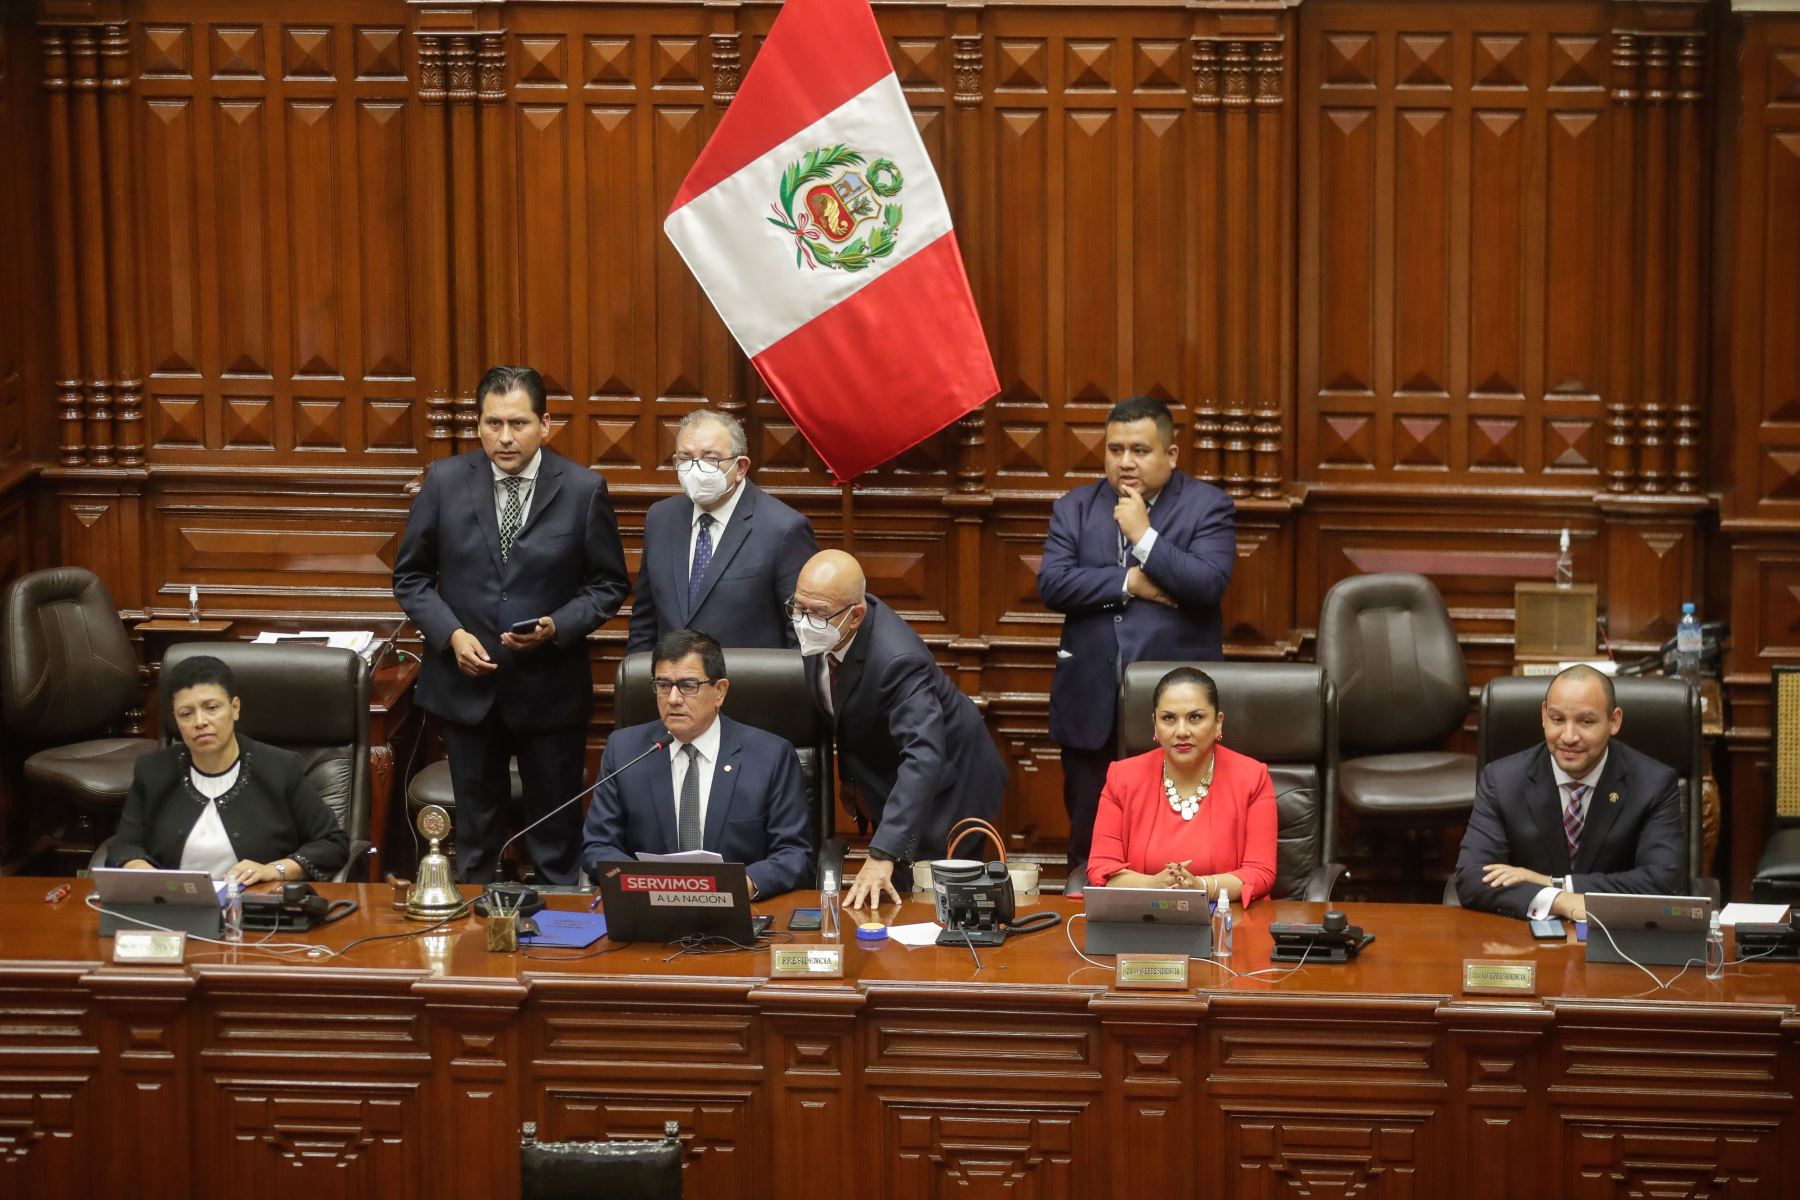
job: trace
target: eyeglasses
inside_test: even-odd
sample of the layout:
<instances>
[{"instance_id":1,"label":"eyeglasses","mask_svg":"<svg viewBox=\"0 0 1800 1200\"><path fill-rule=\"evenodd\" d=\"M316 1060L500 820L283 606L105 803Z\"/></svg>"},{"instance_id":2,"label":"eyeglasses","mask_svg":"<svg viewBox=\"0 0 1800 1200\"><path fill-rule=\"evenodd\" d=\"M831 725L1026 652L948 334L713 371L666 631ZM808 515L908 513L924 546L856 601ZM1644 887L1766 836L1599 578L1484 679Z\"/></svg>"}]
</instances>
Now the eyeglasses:
<instances>
[{"instance_id":1,"label":"eyeglasses","mask_svg":"<svg viewBox=\"0 0 1800 1200\"><path fill-rule=\"evenodd\" d=\"M657 696L667 696L673 690L679 690L682 695L690 698L696 696L702 686L717 681L710 679L687 678L676 680L656 676L651 682Z\"/></svg>"},{"instance_id":2,"label":"eyeglasses","mask_svg":"<svg viewBox=\"0 0 1800 1200\"><path fill-rule=\"evenodd\" d=\"M691 466L702 474L720 473L728 470L736 461L735 457L705 456L696 457L677 453L671 457L671 464L678 472L686 467Z\"/></svg>"},{"instance_id":3,"label":"eyeglasses","mask_svg":"<svg viewBox=\"0 0 1800 1200\"><path fill-rule=\"evenodd\" d=\"M855 603L849 604L825 616L818 616L807 611L794 600L790 600L785 607L789 620L799 620L804 618L809 626L815 629L822 630L829 628L831 622L855 606Z\"/></svg>"}]
</instances>

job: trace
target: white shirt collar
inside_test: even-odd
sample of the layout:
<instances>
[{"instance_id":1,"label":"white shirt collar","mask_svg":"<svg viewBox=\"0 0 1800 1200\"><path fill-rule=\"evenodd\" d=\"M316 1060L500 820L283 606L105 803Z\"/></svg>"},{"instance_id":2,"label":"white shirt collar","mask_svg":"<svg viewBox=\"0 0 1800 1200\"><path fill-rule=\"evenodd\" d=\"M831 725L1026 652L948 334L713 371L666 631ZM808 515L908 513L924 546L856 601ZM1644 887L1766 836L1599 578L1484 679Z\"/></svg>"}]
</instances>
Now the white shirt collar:
<instances>
[{"instance_id":1,"label":"white shirt collar","mask_svg":"<svg viewBox=\"0 0 1800 1200\"><path fill-rule=\"evenodd\" d=\"M709 763L716 762L721 741L721 718L716 716L708 728L692 740L702 759ZM682 747L686 744L672 737L669 750L672 761L679 760L685 756Z\"/></svg>"},{"instance_id":2,"label":"white shirt collar","mask_svg":"<svg viewBox=\"0 0 1800 1200\"><path fill-rule=\"evenodd\" d=\"M543 451L541 446L534 454L522 470L515 475L508 475L489 459L494 481L497 485L509 478L519 478L534 484L541 465Z\"/></svg>"},{"instance_id":3,"label":"white shirt collar","mask_svg":"<svg viewBox=\"0 0 1800 1200\"><path fill-rule=\"evenodd\" d=\"M1594 767L1585 776L1577 778L1571 775L1563 769L1552 754L1551 761L1555 781L1560 789L1566 789L1570 783L1579 783L1586 787L1590 793L1596 788L1605 768L1610 752L1609 746Z\"/></svg>"},{"instance_id":4,"label":"white shirt collar","mask_svg":"<svg viewBox=\"0 0 1800 1200\"><path fill-rule=\"evenodd\" d=\"M714 537L727 525L745 490L747 479L740 479L738 484L725 499L720 506L710 513L714 520ZM704 511L697 504L692 506L690 528L697 526L700 517Z\"/></svg>"}]
</instances>

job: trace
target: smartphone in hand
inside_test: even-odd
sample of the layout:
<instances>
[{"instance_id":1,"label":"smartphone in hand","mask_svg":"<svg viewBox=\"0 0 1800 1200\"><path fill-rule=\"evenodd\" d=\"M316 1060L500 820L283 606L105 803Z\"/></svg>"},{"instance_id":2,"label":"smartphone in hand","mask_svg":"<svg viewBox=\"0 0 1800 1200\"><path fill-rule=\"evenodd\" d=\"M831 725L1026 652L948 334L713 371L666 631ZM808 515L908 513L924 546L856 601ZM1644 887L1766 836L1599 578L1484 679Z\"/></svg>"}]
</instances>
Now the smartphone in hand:
<instances>
[{"instance_id":1,"label":"smartphone in hand","mask_svg":"<svg viewBox=\"0 0 1800 1200\"><path fill-rule=\"evenodd\" d=\"M539 619L533 618L512 623L510 627L510 632L515 635L524 636L532 634L538 629Z\"/></svg>"}]
</instances>

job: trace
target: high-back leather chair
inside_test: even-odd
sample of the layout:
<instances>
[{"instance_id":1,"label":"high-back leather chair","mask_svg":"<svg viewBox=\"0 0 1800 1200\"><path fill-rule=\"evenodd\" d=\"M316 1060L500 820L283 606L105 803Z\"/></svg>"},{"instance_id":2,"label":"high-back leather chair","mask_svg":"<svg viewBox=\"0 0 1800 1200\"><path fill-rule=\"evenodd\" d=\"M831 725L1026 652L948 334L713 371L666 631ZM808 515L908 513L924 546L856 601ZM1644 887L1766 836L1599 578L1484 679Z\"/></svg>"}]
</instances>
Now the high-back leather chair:
<instances>
[{"instance_id":1,"label":"high-back leather chair","mask_svg":"<svg viewBox=\"0 0 1800 1200\"><path fill-rule=\"evenodd\" d=\"M128 792L137 759L156 747L152 739L105 736L139 697L138 665L126 631L106 587L92 571L77 567L59 567L32 573L15 580L6 590L3 615L4 671L0 681L0 703L9 735L22 747L40 747L25 760L24 776L34 795L74 804L94 839L113 821Z\"/></svg>"},{"instance_id":2,"label":"high-back leather chair","mask_svg":"<svg viewBox=\"0 0 1800 1200\"><path fill-rule=\"evenodd\" d=\"M167 687L171 672L180 663L195 656L216 656L231 669L242 708L236 730L255 740L291 751L302 757L303 770L350 839L350 856L338 880L363 879L367 873L370 844L370 672L364 659L353 651L331 647L237 642L173 644L164 655L159 693L164 745L179 740Z\"/></svg>"},{"instance_id":3,"label":"high-back leather chair","mask_svg":"<svg viewBox=\"0 0 1800 1200\"><path fill-rule=\"evenodd\" d=\"M813 814L815 844L828 837L835 826L835 783L831 724L815 703L798 650L757 648L728 648L724 650L730 686L722 709L723 715L786 739L795 746ZM615 682L615 724L619 729L659 719L652 682L651 653L637 652L622 659Z\"/></svg>"},{"instance_id":4,"label":"high-back leather chair","mask_svg":"<svg viewBox=\"0 0 1800 1200\"><path fill-rule=\"evenodd\" d=\"M679 1125L669 1120L662 1139L571 1142L538 1142L535 1122L525 1122L521 1129L521 1200L680 1200L683 1193Z\"/></svg>"},{"instance_id":5,"label":"high-back leather chair","mask_svg":"<svg viewBox=\"0 0 1800 1200\"><path fill-rule=\"evenodd\" d=\"M1792 750L1800 721L1800 666L1778 665L1771 671L1771 695L1773 699L1771 764L1768 807L1769 834L1751 882L1752 900L1759 903L1782 903L1800 909L1800 819L1782 814L1779 802L1784 790L1793 786L1798 757Z\"/></svg>"},{"instance_id":6,"label":"high-back leather chair","mask_svg":"<svg viewBox=\"0 0 1800 1200\"><path fill-rule=\"evenodd\" d=\"M1316 656L1337 687L1342 758L1339 768L1340 795L1359 815L1415 822L1423 817L1450 818L1465 816L1472 806L1475 780L1474 757L1441 749L1443 741L1463 724L1469 707L1467 667L1441 594L1426 577L1411 574L1371 574L1345 578L1329 590L1321 607Z\"/></svg>"},{"instance_id":7,"label":"high-back leather chair","mask_svg":"<svg viewBox=\"0 0 1800 1200\"><path fill-rule=\"evenodd\" d=\"M1332 861L1335 848L1335 804L1337 753L1337 704L1332 682L1317 665L1281 663L1191 663L1143 661L1129 665L1121 682L1117 722L1117 753L1124 758L1154 749L1153 719L1155 686L1166 673L1180 666L1194 666L1210 675L1218 686L1220 707L1225 714L1224 745L1264 763L1269 770L1279 813L1276 875L1271 896L1325 901L1344 868ZM1085 864L1081 864L1063 893L1072 896L1083 892Z\"/></svg>"},{"instance_id":8,"label":"high-back leather chair","mask_svg":"<svg viewBox=\"0 0 1800 1200\"><path fill-rule=\"evenodd\" d=\"M1624 717L1616 740L1672 768L1678 777L1689 885L1707 888L1711 881L1703 881L1701 822L1705 768L1702 753L1700 695L1683 680L1670 677L1619 677L1614 680L1616 699ZM1477 763L1480 770L1499 758L1545 743L1541 708L1552 679L1544 677L1504 676L1491 680L1483 690L1478 707Z\"/></svg>"}]
</instances>

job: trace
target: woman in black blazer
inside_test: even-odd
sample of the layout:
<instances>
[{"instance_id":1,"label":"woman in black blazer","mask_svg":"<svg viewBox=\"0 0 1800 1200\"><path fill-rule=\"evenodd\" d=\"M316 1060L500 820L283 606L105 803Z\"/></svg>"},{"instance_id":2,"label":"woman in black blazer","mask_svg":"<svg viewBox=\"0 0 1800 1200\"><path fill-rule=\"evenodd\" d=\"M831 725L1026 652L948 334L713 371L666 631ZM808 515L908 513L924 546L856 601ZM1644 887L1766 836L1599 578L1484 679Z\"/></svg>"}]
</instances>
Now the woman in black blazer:
<instances>
[{"instance_id":1,"label":"woman in black blazer","mask_svg":"<svg viewBox=\"0 0 1800 1200\"><path fill-rule=\"evenodd\" d=\"M348 837L304 774L299 755L235 734L240 705L230 667L216 657L200 656L178 663L169 682L171 711L183 742L146 755L137 762L133 782L108 855L108 866L201 870L244 885L276 880L331 879L348 859Z\"/></svg>"}]
</instances>

